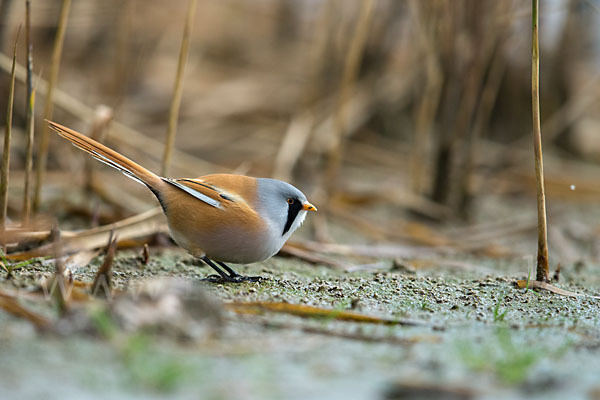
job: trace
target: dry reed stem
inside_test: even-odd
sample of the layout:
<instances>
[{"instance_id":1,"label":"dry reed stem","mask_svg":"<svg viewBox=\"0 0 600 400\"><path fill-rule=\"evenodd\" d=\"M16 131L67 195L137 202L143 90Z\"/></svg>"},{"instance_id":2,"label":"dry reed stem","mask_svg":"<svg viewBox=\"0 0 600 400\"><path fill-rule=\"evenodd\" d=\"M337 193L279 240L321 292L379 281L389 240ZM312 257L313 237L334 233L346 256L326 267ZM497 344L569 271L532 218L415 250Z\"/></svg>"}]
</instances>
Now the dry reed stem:
<instances>
[{"instance_id":1,"label":"dry reed stem","mask_svg":"<svg viewBox=\"0 0 600 400\"><path fill-rule=\"evenodd\" d=\"M101 247L106 243L112 231L120 236L120 240L124 240L152 235L161 232L167 233L168 229L162 211L161 207L156 207L143 213L124 219L114 223L82 231L73 232L65 231L61 232L62 241L60 242L62 254L67 254L78 251L95 249ZM55 244L50 243L33 249L7 255L8 260L23 260L35 257L48 256L53 254Z\"/></svg>"},{"instance_id":2,"label":"dry reed stem","mask_svg":"<svg viewBox=\"0 0 600 400\"><path fill-rule=\"evenodd\" d=\"M418 23L418 37L420 44L423 48L426 61L426 78L425 89L417 109L414 143L414 150L411 154L411 159L412 189L417 194L422 194L425 189L424 179L425 175L424 166L424 162L427 158L427 145L431 137L435 117L441 98L442 91L443 75L437 55L435 40L431 31L430 25L418 11L420 3L416 0L409 2L409 7L412 19Z\"/></svg>"},{"instance_id":3,"label":"dry reed stem","mask_svg":"<svg viewBox=\"0 0 600 400\"><path fill-rule=\"evenodd\" d=\"M487 45L491 51L486 55L486 71L482 71L481 81L481 88L478 101L473 106L474 110L472 114L473 121L471 130L465 144L463 159L459 176L459 189L458 210L464 218L468 217L471 207L473 195L472 183L476 157L480 152L479 140L490 120L504 74L507 68L507 60L504 51L504 46L510 34L508 23L494 23L494 17L488 25L494 27L491 43ZM504 14L513 9L510 3L500 2L492 15Z\"/></svg>"},{"instance_id":4,"label":"dry reed stem","mask_svg":"<svg viewBox=\"0 0 600 400\"><path fill-rule=\"evenodd\" d=\"M189 0L186 19L180 51L176 75L175 85L171 104L170 108L169 119L166 143L163 155L161 173L163 176L167 176L173 148L176 133L183 88L184 70L189 51L190 37L196 12L197 0Z\"/></svg>"},{"instance_id":5,"label":"dry reed stem","mask_svg":"<svg viewBox=\"0 0 600 400\"><path fill-rule=\"evenodd\" d=\"M107 136L117 143L142 151L146 154L162 154L165 145L159 141L117 121L111 123L111 128ZM173 164L182 170L191 173L196 173L203 170L207 173L228 171L228 168L203 160L173 148ZM88 121L94 118L95 110L62 90L55 88L53 96L53 100L56 105L81 120ZM43 96L47 95L48 82L44 80L38 75L33 75L37 86L36 93ZM0 52L0 69L10 71L11 62L9 57ZM16 79L21 82L26 81L26 69L17 63L16 68ZM140 147L140 142L145 145Z\"/></svg>"},{"instance_id":6,"label":"dry reed stem","mask_svg":"<svg viewBox=\"0 0 600 400\"><path fill-rule=\"evenodd\" d=\"M130 192L128 186L123 186L129 183L127 182L117 183L112 181L106 174L112 174L112 171L101 172L96 170L92 175L92 179L89 183L89 190L97 196L105 204L114 206L119 210L123 210L129 214L137 214L145 212L148 208L154 204L152 199L147 197L141 198L137 196L137 193Z\"/></svg>"},{"instance_id":7,"label":"dry reed stem","mask_svg":"<svg viewBox=\"0 0 600 400\"><path fill-rule=\"evenodd\" d=\"M316 22L314 37L315 43L310 46L308 57L309 62L307 67L308 69L307 77L309 82L304 93L303 103L304 107L310 107L322 97L322 88L320 78L324 68L330 60L328 54L329 44L331 40L331 28L335 23L335 19L338 15L336 12L336 5L334 0L325 0L322 3L318 18Z\"/></svg>"},{"instance_id":8,"label":"dry reed stem","mask_svg":"<svg viewBox=\"0 0 600 400\"><path fill-rule=\"evenodd\" d=\"M472 143L468 147L464 159L463 171L460 177L460 191L459 208L463 214L469 210L472 202L473 194L473 186L472 182L478 155L482 154L481 147L479 142L483 134L485 127L488 126L504 74L507 68L507 64L503 54L502 48L500 47L491 61L487 79L482 91L481 96L474 119L472 131Z\"/></svg>"},{"instance_id":9,"label":"dry reed stem","mask_svg":"<svg viewBox=\"0 0 600 400\"><path fill-rule=\"evenodd\" d=\"M468 23L467 30L472 38L468 43L472 51L472 55L467 56L466 72L459 75L465 77L460 88L460 96L455 99L458 103L455 116L449 121L453 126L448 135L443 135L441 142L439 163L437 167L436 180L434 186L435 200L456 209L465 217L467 213L465 209L459 209L462 185L466 171L465 164L465 155L471 151L475 139L473 134L472 123L485 78L485 74L494 53L494 46L497 41L499 25L491 24L489 20L492 14L492 10L478 17L477 22ZM473 10L469 10L460 20L469 21L468 14ZM454 40L458 40L458 31ZM492 25L495 29L488 29Z\"/></svg>"},{"instance_id":10,"label":"dry reed stem","mask_svg":"<svg viewBox=\"0 0 600 400\"><path fill-rule=\"evenodd\" d=\"M367 40L375 4L375 0L362 0L357 23L351 39L347 55L345 60L334 122L333 137L333 142L328 155L328 160L325 183L329 190L335 190L334 186L337 179L342 157L343 149L343 139L346 132L346 107L354 89L354 85Z\"/></svg>"},{"instance_id":11,"label":"dry reed stem","mask_svg":"<svg viewBox=\"0 0 600 400\"><path fill-rule=\"evenodd\" d=\"M573 95L557 110L548 118L544 122L542 129L544 133L543 143L551 143L557 138L559 134L563 132L572 125L576 123L582 118L583 114L587 111L597 102L600 97L600 73L597 73L587 81L586 85L578 92Z\"/></svg>"},{"instance_id":12,"label":"dry reed stem","mask_svg":"<svg viewBox=\"0 0 600 400\"><path fill-rule=\"evenodd\" d=\"M103 105L99 105L96 109L89 137L99 142L103 142L105 134L113 117L113 111L110 107ZM93 191L93 183L94 177L93 172L94 166L97 162L89 157L85 157L84 172L84 181L87 191Z\"/></svg>"},{"instance_id":13,"label":"dry reed stem","mask_svg":"<svg viewBox=\"0 0 600 400\"><path fill-rule=\"evenodd\" d=\"M9 19L11 6L13 2L12 0L2 0L0 3L0 43L3 44L4 42L4 35L6 31L8 26L7 21Z\"/></svg>"},{"instance_id":14,"label":"dry reed stem","mask_svg":"<svg viewBox=\"0 0 600 400\"><path fill-rule=\"evenodd\" d=\"M15 72L17 45L20 27L15 40L13 53L13 57L10 82L9 87L9 92L6 119L6 126L5 130L2 163L2 167L0 179L0 236L3 237L6 226L8 199L9 167L10 161L10 147L13 109L15 80ZM4 246L4 241L2 241L1 245Z\"/></svg>"},{"instance_id":15,"label":"dry reed stem","mask_svg":"<svg viewBox=\"0 0 600 400\"><path fill-rule=\"evenodd\" d=\"M134 12L135 3L131 1L124 2L119 0L114 3L119 9L116 16L116 21L114 50L115 54L114 59L114 70L112 82L112 90L115 101L113 107L117 110L126 98L126 91L130 81L130 63L133 58L129 51L132 44L131 36L132 28L132 16Z\"/></svg>"},{"instance_id":16,"label":"dry reed stem","mask_svg":"<svg viewBox=\"0 0 600 400\"><path fill-rule=\"evenodd\" d=\"M587 84L576 93L569 97L569 99L548 117L547 117L540 128L544 133L542 140L542 144L549 144L556 140L559 134L576 123L586 111L590 109L600 97L600 72L587 80ZM521 158L526 159L530 157L529 151L520 151L519 149L526 145L530 138L523 136L506 145L509 148L514 152L513 156ZM567 162L564 158L562 162Z\"/></svg>"},{"instance_id":17,"label":"dry reed stem","mask_svg":"<svg viewBox=\"0 0 600 400\"><path fill-rule=\"evenodd\" d=\"M304 111L306 112L295 115L290 122L276 156L274 164L273 178L288 181L292 180L293 170L298 160L302 154L310 138L314 124L314 117L312 111Z\"/></svg>"},{"instance_id":18,"label":"dry reed stem","mask_svg":"<svg viewBox=\"0 0 600 400\"><path fill-rule=\"evenodd\" d=\"M537 188L538 237L537 271L536 276L536 281L549 282L548 248L547 239L547 229L544 178L543 169L542 144L540 118L539 87L539 51L538 28L538 16L539 0L532 0L532 102L533 130L535 165Z\"/></svg>"},{"instance_id":19,"label":"dry reed stem","mask_svg":"<svg viewBox=\"0 0 600 400\"><path fill-rule=\"evenodd\" d=\"M309 83L304 94L303 107L304 109L292 117L278 151L274 163L272 176L277 179L288 181L292 181L294 168L302 155L304 153L314 131L315 116L321 105L319 101L320 89L320 74L328 59L326 54L330 35L330 27L333 23L332 19L335 13L333 0L327 0L322 3L319 17L315 27L315 45L311 47L312 51L309 55L309 62L307 67L309 71L307 75Z\"/></svg>"},{"instance_id":20,"label":"dry reed stem","mask_svg":"<svg viewBox=\"0 0 600 400\"><path fill-rule=\"evenodd\" d=\"M26 65L27 69L26 88L26 131L27 139L26 144L25 167L25 174L23 200L22 221L23 226L27 225L30 217L31 207L31 177L33 166L33 153L34 131L34 116L35 96L33 88L33 55L31 35L30 16L30 0L26 0Z\"/></svg>"},{"instance_id":21,"label":"dry reed stem","mask_svg":"<svg viewBox=\"0 0 600 400\"><path fill-rule=\"evenodd\" d=\"M334 268L339 270L346 271L356 267L355 265L339 260L335 258L325 256L312 251L308 251L306 250L286 243L281 250L282 255L286 254L299 259L313 264L322 265Z\"/></svg>"},{"instance_id":22,"label":"dry reed stem","mask_svg":"<svg viewBox=\"0 0 600 400\"><path fill-rule=\"evenodd\" d=\"M411 93L412 82L416 78L418 69L413 67L404 71L404 73L401 77L396 74L379 74L375 77L365 77L361 82L357 82L354 94L349 98L345 107L348 112L345 121L345 130L348 135L361 127L377 110L377 106L382 103L388 102L392 102L396 104L407 102ZM328 144L327 140L331 138L331 132L335 130L335 115L324 118L315 125L313 137L314 141L314 146L322 153L322 149L326 149ZM327 98L320 104L316 104L314 108L316 110L322 109L328 105ZM339 155L345 157L345 153Z\"/></svg>"},{"instance_id":23,"label":"dry reed stem","mask_svg":"<svg viewBox=\"0 0 600 400\"><path fill-rule=\"evenodd\" d=\"M51 120L53 111L53 95L55 86L57 81L68 15L70 8L71 0L63 0L61 11L58 24L58 28L54 43L51 65L44 110L44 120ZM36 178L33 202L33 208L35 212L39 208L41 197L41 193L47 161L49 142L49 129L47 125L43 124L41 137L39 146L36 173Z\"/></svg>"}]
</instances>

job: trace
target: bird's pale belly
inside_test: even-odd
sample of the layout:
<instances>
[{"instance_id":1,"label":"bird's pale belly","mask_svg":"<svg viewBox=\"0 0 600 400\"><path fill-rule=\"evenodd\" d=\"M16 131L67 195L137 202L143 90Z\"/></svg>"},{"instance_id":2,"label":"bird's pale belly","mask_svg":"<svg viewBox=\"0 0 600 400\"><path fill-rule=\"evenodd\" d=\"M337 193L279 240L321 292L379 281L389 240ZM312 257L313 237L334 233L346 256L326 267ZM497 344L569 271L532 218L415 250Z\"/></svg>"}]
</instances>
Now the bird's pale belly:
<instances>
[{"instance_id":1,"label":"bird's pale belly","mask_svg":"<svg viewBox=\"0 0 600 400\"><path fill-rule=\"evenodd\" d=\"M177 229L170 225L171 234L176 243L196 257L201 257L205 255L209 258L218 261L234 263L251 263L265 260L277 253L283 244L273 240L268 236L268 232L262 234L255 231L250 231L243 226L231 227L224 226L216 229L209 233L196 229L193 226L187 225L182 232L180 225Z\"/></svg>"}]
</instances>

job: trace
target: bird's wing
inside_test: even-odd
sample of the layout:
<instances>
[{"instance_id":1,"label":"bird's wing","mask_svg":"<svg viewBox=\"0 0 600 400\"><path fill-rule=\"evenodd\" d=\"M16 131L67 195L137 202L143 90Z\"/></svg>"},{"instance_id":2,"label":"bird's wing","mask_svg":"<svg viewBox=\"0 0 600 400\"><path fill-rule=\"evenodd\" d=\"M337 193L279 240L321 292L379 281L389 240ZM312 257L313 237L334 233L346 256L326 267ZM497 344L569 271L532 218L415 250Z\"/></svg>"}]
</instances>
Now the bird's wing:
<instances>
[{"instance_id":1,"label":"bird's wing","mask_svg":"<svg viewBox=\"0 0 600 400\"><path fill-rule=\"evenodd\" d=\"M252 202L246 199L256 199L256 180L247 176L227 174L214 174L192 179L188 178L178 179L174 180L179 184L185 187L186 191L191 190L196 193L200 193L205 196L209 197L215 201L220 203L221 208L236 209L243 210L247 213L257 213Z\"/></svg>"},{"instance_id":2,"label":"bird's wing","mask_svg":"<svg viewBox=\"0 0 600 400\"><path fill-rule=\"evenodd\" d=\"M181 179L161 178L166 182L174 186L207 204L216 208L223 209L222 202L218 200L219 192L209 185L206 185L191 179Z\"/></svg>"}]
</instances>

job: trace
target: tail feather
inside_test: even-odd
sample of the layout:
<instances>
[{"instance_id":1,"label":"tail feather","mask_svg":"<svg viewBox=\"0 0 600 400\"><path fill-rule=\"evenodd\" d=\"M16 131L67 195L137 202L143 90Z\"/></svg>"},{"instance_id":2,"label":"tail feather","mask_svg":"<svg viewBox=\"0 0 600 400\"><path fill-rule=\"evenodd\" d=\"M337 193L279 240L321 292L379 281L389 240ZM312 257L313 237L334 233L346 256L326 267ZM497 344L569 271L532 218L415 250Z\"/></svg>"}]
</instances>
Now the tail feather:
<instances>
[{"instance_id":1,"label":"tail feather","mask_svg":"<svg viewBox=\"0 0 600 400\"><path fill-rule=\"evenodd\" d=\"M96 159L118 170L127 176L155 190L165 184L162 178L150 171L115 151L78 132L57 123L51 121L47 121L51 129L55 131L62 137L71 142L73 145L86 152Z\"/></svg>"}]
</instances>

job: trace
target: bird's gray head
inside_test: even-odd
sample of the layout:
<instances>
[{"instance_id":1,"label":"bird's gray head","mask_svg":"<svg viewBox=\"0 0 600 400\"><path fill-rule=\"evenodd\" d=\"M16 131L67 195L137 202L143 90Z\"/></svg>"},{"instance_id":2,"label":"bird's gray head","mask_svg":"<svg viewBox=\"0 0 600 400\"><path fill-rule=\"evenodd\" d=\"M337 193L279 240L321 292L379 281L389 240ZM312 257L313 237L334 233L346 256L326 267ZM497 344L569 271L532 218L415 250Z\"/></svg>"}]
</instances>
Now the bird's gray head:
<instances>
[{"instance_id":1,"label":"bird's gray head","mask_svg":"<svg viewBox=\"0 0 600 400\"><path fill-rule=\"evenodd\" d=\"M302 223L306 216L306 211L316 211L315 207L307 201L306 196L299 190L293 186L285 182L273 179L258 178L258 191L260 212L279 233L279 234L287 239Z\"/></svg>"}]
</instances>

